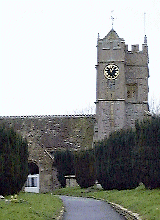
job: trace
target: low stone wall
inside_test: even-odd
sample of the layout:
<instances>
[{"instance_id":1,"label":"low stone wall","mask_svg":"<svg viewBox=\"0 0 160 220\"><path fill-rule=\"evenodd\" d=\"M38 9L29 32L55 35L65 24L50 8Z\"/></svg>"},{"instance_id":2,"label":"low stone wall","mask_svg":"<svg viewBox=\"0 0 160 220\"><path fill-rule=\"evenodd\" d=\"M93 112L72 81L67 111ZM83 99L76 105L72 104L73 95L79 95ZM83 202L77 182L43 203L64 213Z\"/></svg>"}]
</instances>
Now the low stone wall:
<instances>
[{"instance_id":1,"label":"low stone wall","mask_svg":"<svg viewBox=\"0 0 160 220\"><path fill-rule=\"evenodd\" d=\"M58 218L57 216L57 220L62 220L63 218L64 210L65 212L64 206L63 206L60 212Z\"/></svg>"},{"instance_id":2,"label":"low stone wall","mask_svg":"<svg viewBox=\"0 0 160 220\"><path fill-rule=\"evenodd\" d=\"M65 176L66 182L66 187L77 187L78 185L75 175L67 175L69 176Z\"/></svg>"},{"instance_id":3,"label":"low stone wall","mask_svg":"<svg viewBox=\"0 0 160 220\"><path fill-rule=\"evenodd\" d=\"M112 207L114 209L121 215L123 216L128 220L142 220L140 216L138 215L140 214L134 213L123 207L117 204L110 202L108 202Z\"/></svg>"},{"instance_id":4,"label":"low stone wall","mask_svg":"<svg viewBox=\"0 0 160 220\"><path fill-rule=\"evenodd\" d=\"M125 208L118 204L107 201L104 199L99 199L106 202L117 212L128 220L142 220L142 219L139 214L135 213L134 213L131 211ZM93 196L89 197L92 198L97 199L97 198Z\"/></svg>"}]
</instances>

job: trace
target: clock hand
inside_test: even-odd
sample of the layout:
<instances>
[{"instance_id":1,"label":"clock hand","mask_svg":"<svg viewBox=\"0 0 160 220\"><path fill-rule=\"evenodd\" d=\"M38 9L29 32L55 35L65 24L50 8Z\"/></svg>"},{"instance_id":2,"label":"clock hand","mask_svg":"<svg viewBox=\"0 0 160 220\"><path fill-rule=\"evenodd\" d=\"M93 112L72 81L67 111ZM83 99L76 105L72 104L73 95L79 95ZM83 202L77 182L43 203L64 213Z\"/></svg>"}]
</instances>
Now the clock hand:
<instances>
[{"instance_id":1,"label":"clock hand","mask_svg":"<svg viewBox=\"0 0 160 220\"><path fill-rule=\"evenodd\" d=\"M113 72L114 75L116 72L115 68L112 72Z\"/></svg>"}]
</instances>

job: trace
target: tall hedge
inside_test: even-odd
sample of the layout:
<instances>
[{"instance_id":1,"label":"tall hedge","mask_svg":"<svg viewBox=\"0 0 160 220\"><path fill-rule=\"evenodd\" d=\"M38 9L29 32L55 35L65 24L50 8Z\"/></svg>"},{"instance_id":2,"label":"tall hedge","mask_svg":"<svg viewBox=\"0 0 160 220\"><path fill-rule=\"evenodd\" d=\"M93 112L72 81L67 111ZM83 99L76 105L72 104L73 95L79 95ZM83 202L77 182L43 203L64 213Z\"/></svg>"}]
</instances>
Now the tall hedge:
<instances>
[{"instance_id":1,"label":"tall hedge","mask_svg":"<svg viewBox=\"0 0 160 220\"><path fill-rule=\"evenodd\" d=\"M93 186L95 184L96 178L95 160L94 151L95 150L91 149L89 150L85 150L77 151L75 155L75 173L77 182L80 186L82 188L87 188Z\"/></svg>"},{"instance_id":2,"label":"tall hedge","mask_svg":"<svg viewBox=\"0 0 160 220\"><path fill-rule=\"evenodd\" d=\"M74 155L72 151L66 150L59 150L61 151L56 151L54 155L54 166L58 167L57 168L58 174L58 179L61 185L61 187L65 187L66 186L66 182L65 175L68 175L75 174L74 159Z\"/></svg>"},{"instance_id":3,"label":"tall hedge","mask_svg":"<svg viewBox=\"0 0 160 220\"><path fill-rule=\"evenodd\" d=\"M56 166L58 171L58 179L61 185L61 187L65 187L66 186L66 182L65 175L68 175L75 174L76 176L77 183L83 188L86 188L94 185L96 178L95 162L94 151L92 150L82 150L75 152L67 150L62 150L60 151L56 151L54 155L55 160L54 162L54 166Z\"/></svg>"},{"instance_id":4,"label":"tall hedge","mask_svg":"<svg viewBox=\"0 0 160 220\"><path fill-rule=\"evenodd\" d=\"M140 182L143 182L147 188L156 188L160 187L160 119L159 115L154 117L151 117L140 122L136 122L134 130L130 129L126 130L120 130L111 134L108 138L100 142L96 143L94 150L81 150L75 153L75 156L72 152L72 157L66 152L57 153L55 156L55 160L59 171L59 176L62 181L62 186L65 186L65 180L64 175L75 173L70 170L75 170L76 179L78 183L82 188L86 188L94 185L96 178L101 185L105 189L131 189L137 187Z\"/></svg>"},{"instance_id":5,"label":"tall hedge","mask_svg":"<svg viewBox=\"0 0 160 220\"><path fill-rule=\"evenodd\" d=\"M140 122L136 122L136 143L138 155L139 155L138 160L138 166L140 178L140 181L144 183L147 188L155 188L160 187L160 117L156 116L153 117L148 119L144 119L144 120Z\"/></svg>"},{"instance_id":6,"label":"tall hedge","mask_svg":"<svg viewBox=\"0 0 160 220\"><path fill-rule=\"evenodd\" d=\"M95 148L96 161L97 173L97 179L104 189L120 189L118 190L125 189L129 189L133 188L137 186L139 182L138 177L135 173L136 171L135 163L135 159L134 159L136 156L134 152L135 148L135 136L134 132L130 129L126 130L122 130L115 132L110 135L108 139L105 139L105 140L98 143Z\"/></svg>"},{"instance_id":7,"label":"tall hedge","mask_svg":"<svg viewBox=\"0 0 160 220\"><path fill-rule=\"evenodd\" d=\"M22 188L27 178L28 174L28 145L26 140L22 139L23 138L12 129L14 128L6 128L5 126L1 126L0 129L0 195L6 195L13 194L19 192Z\"/></svg>"}]
</instances>

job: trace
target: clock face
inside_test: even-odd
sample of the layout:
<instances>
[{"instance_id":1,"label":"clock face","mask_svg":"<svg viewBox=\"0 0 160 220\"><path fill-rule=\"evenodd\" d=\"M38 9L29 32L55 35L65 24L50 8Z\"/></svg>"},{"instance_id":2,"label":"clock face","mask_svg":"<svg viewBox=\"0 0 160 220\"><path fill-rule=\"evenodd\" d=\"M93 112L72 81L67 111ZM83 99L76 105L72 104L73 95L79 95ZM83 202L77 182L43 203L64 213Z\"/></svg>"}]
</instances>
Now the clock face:
<instances>
[{"instance_id":1,"label":"clock face","mask_svg":"<svg viewBox=\"0 0 160 220\"><path fill-rule=\"evenodd\" d=\"M118 77L119 73L119 69L117 65L113 64L108 64L104 69L104 76L108 79L116 79Z\"/></svg>"}]
</instances>

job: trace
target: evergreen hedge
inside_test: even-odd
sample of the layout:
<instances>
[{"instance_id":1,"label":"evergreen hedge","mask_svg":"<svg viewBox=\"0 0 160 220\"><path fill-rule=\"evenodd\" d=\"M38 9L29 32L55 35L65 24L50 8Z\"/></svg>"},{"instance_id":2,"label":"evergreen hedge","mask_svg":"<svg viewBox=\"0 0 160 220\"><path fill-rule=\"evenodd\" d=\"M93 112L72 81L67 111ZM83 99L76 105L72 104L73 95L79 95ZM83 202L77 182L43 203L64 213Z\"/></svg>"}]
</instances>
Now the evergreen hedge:
<instances>
[{"instance_id":1,"label":"evergreen hedge","mask_svg":"<svg viewBox=\"0 0 160 220\"><path fill-rule=\"evenodd\" d=\"M61 185L61 187L65 187L66 185L66 181L65 176L68 175L73 175L73 173L76 177L77 182L80 186L82 188L86 188L94 185L96 178L95 162L94 151L92 150L82 150L75 152L67 150L62 150L60 151L56 151L54 155L55 160L54 165L55 166L57 167L58 175L58 179Z\"/></svg>"},{"instance_id":2,"label":"evergreen hedge","mask_svg":"<svg viewBox=\"0 0 160 220\"><path fill-rule=\"evenodd\" d=\"M104 189L108 190L111 189L130 189L136 187L138 184L138 179L135 174L135 165L134 160L135 154L134 156L135 141L134 132L130 129L128 130L122 130L115 132L110 135L108 139L105 139L105 140L98 143L95 148L96 161L97 173L97 179Z\"/></svg>"},{"instance_id":3,"label":"evergreen hedge","mask_svg":"<svg viewBox=\"0 0 160 220\"><path fill-rule=\"evenodd\" d=\"M55 157L55 163L58 169L59 177L60 182L63 187L66 185L64 175L76 174L76 179L81 188L86 188L94 185L96 178L105 190L113 189L131 189L137 187L140 182L143 182L147 188L155 188L160 187L160 116L156 116L147 118L140 122L137 121L135 125L135 129L120 130L110 134L109 138L107 138L95 144L95 148L90 150L80 150L75 153L67 151L56 152Z\"/></svg>"},{"instance_id":4,"label":"evergreen hedge","mask_svg":"<svg viewBox=\"0 0 160 220\"><path fill-rule=\"evenodd\" d=\"M94 152L93 149L89 149L91 150L82 150L75 153L75 174L77 182L81 188L87 188L93 186L95 184L96 178L95 160Z\"/></svg>"},{"instance_id":5,"label":"evergreen hedge","mask_svg":"<svg viewBox=\"0 0 160 220\"><path fill-rule=\"evenodd\" d=\"M68 175L75 174L74 159L74 155L72 151L66 150L62 150L60 151L56 151L54 154L54 166L56 166L58 172L58 176L57 176L59 181L61 185L61 187L65 187L66 185L66 181L65 176Z\"/></svg>"},{"instance_id":6,"label":"evergreen hedge","mask_svg":"<svg viewBox=\"0 0 160 220\"><path fill-rule=\"evenodd\" d=\"M160 187L160 117L156 116L155 116L150 119L146 119L140 122L136 122L136 138L137 154L139 155L138 160L138 168L140 177L140 181L144 183L147 188L156 188Z\"/></svg>"},{"instance_id":7,"label":"evergreen hedge","mask_svg":"<svg viewBox=\"0 0 160 220\"><path fill-rule=\"evenodd\" d=\"M28 174L28 145L26 140L22 139L23 138L12 129L14 128L6 128L5 126L1 126L0 129L0 195L8 195L13 194L19 192L22 188L27 178Z\"/></svg>"},{"instance_id":8,"label":"evergreen hedge","mask_svg":"<svg viewBox=\"0 0 160 220\"><path fill-rule=\"evenodd\" d=\"M104 189L128 189L135 188L140 182L144 183L145 187L150 188L156 188L160 187L160 116L152 116L154 117L147 118L140 122L137 121L135 125L135 130L130 129L118 131L113 133L106 139L102 141L97 143L95 147L96 162L97 172L97 179Z\"/></svg>"}]
</instances>

